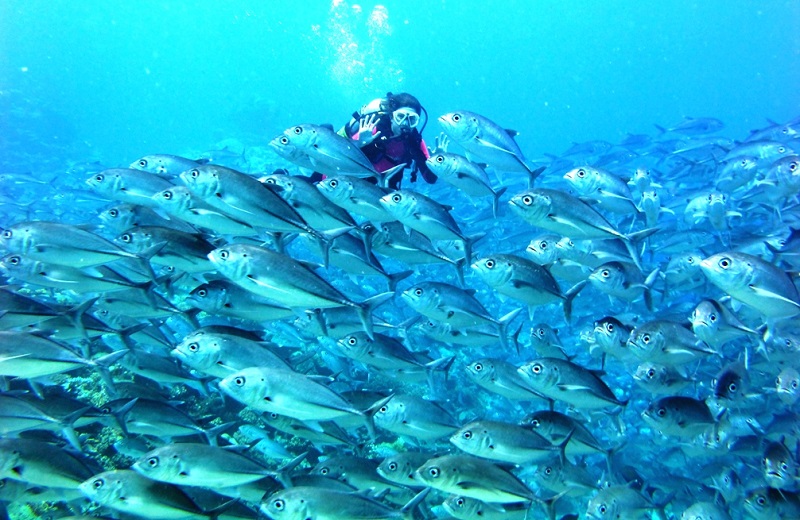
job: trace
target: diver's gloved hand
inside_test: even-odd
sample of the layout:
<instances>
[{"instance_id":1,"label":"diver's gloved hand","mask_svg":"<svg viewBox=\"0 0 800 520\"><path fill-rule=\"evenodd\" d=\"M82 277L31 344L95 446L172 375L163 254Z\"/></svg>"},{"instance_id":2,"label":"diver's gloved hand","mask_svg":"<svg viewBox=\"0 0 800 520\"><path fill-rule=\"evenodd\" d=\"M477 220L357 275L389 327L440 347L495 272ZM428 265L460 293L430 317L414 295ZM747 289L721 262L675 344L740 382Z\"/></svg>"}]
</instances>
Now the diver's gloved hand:
<instances>
[{"instance_id":1,"label":"diver's gloved hand","mask_svg":"<svg viewBox=\"0 0 800 520\"><path fill-rule=\"evenodd\" d=\"M435 137L435 148L429 150L430 156L440 153L446 153L450 142L449 137L443 132Z\"/></svg>"},{"instance_id":2,"label":"diver's gloved hand","mask_svg":"<svg viewBox=\"0 0 800 520\"><path fill-rule=\"evenodd\" d=\"M360 119L356 135L359 137L357 139L359 147L363 147L372 143L375 139L381 135L381 131L373 132L380 118L377 113L363 117Z\"/></svg>"}]
</instances>

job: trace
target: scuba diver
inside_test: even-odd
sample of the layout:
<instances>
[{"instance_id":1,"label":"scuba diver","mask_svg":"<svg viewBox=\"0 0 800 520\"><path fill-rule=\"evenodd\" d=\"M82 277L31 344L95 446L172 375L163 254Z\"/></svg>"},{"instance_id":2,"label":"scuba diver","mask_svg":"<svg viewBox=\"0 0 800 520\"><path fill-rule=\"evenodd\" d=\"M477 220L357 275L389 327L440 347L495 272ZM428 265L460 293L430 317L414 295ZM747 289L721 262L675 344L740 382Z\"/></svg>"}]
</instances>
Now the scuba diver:
<instances>
[{"instance_id":1,"label":"scuba diver","mask_svg":"<svg viewBox=\"0 0 800 520\"><path fill-rule=\"evenodd\" d=\"M427 113L414 95L403 93L387 93L386 97L376 99L354 112L350 121L337 132L341 135L356 140L360 148L378 172L383 172L403 164L407 165L387 180L387 186L394 190L399 189L405 168L411 168L411 182L416 182L418 171L425 181L431 184L436 183L437 177L427 166L425 162L429 156L429 152L423 139L421 133L427 123ZM318 179L311 178L315 181L321 179L321 174Z\"/></svg>"},{"instance_id":2,"label":"scuba diver","mask_svg":"<svg viewBox=\"0 0 800 520\"><path fill-rule=\"evenodd\" d=\"M383 98L376 99L362 107L359 112L354 112L350 121L340 130L339 134L357 140L362 151L380 173L404 163L411 169L411 182L416 182L418 171L425 181L431 184L436 182L437 177L427 166L425 162L430 155L421 134L427 122L427 113L415 96L407 93L394 94L390 92ZM386 181L389 189L399 189L403 174L401 170ZM425 121L421 121L424 113Z\"/></svg>"}]
</instances>

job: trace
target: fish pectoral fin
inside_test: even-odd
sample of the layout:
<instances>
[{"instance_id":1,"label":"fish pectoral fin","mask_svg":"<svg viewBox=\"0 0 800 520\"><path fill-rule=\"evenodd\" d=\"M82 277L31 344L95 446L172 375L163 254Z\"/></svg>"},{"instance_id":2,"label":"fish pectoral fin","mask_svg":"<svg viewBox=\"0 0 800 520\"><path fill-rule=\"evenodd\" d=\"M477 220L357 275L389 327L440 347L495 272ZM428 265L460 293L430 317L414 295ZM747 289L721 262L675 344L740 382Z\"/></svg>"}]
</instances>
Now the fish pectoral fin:
<instances>
[{"instance_id":1,"label":"fish pectoral fin","mask_svg":"<svg viewBox=\"0 0 800 520\"><path fill-rule=\"evenodd\" d=\"M506 149L496 145L479 137L475 137L475 141L482 146L506 153L510 155L514 155L514 153Z\"/></svg>"},{"instance_id":2,"label":"fish pectoral fin","mask_svg":"<svg viewBox=\"0 0 800 520\"><path fill-rule=\"evenodd\" d=\"M592 391L589 387L584 385L564 384L558 384L556 387L563 391Z\"/></svg>"},{"instance_id":3,"label":"fish pectoral fin","mask_svg":"<svg viewBox=\"0 0 800 520\"><path fill-rule=\"evenodd\" d=\"M751 285L748 287L755 292L758 296L763 297L774 299L787 303L791 304L800 309L800 303L770 291Z\"/></svg>"},{"instance_id":4,"label":"fish pectoral fin","mask_svg":"<svg viewBox=\"0 0 800 520\"><path fill-rule=\"evenodd\" d=\"M480 489L484 489L486 485L481 485L480 483L472 481L461 481L456 484L459 489L465 490Z\"/></svg>"},{"instance_id":5,"label":"fish pectoral fin","mask_svg":"<svg viewBox=\"0 0 800 520\"><path fill-rule=\"evenodd\" d=\"M580 227L571 221L564 219L560 217L551 215L549 218L554 222L562 225L574 228L577 231L582 231Z\"/></svg>"}]
</instances>

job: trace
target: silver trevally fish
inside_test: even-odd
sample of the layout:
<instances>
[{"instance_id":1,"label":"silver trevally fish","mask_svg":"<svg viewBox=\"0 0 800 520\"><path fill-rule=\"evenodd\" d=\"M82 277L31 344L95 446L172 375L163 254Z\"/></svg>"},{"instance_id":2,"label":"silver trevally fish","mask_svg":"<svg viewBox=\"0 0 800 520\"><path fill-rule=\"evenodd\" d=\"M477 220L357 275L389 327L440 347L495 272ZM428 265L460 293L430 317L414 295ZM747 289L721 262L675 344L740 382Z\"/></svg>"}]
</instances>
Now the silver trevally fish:
<instances>
[{"instance_id":1,"label":"silver trevally fish","mask_svg":"<svg viewBox=\"0 0 800 520\"><path fill-rule=\"evenodd\" d=\"M524 172L529 175L529 187L545 168L534 168L525 158L514 138L517 132L504 129L484 116L468 111L457 111L440 116L438 120L444 131L450 137L467 151L467 156L471 161L473 156L481 159L497 170L512 172Z\"/></svg>"},{"instance_id":2,"label":"silver trevally fish","mask_svg":"<svg viewBox=\"0 0 800 520\"><path fill-rule=\"evenodd\" d=\"M614 406L624 406L628 401L620 401L606 384L594 373L569 361L556 358L541 358L532 361L517 369L531 388L535 391L554 400L559 400L581 409L596 409Z\"/></svg>"},{"instance_id":3,"label":"silver trevally fish","mask_svg":"<svg viewBox=\"0 0 800 520\"><path fill-rule=\"evenodd\" d=\"M619 231L594 209L579 199L559 190L545 189L533 189L515 195L509 202L513 211L531 225L575 239L605 239L616 238L623 241L637 267L642 268L638 253L633 245L635 241L653 233L653 229L644 230L632 235L623 234Z\"/></svg>"},{"instance_id":4,"label":"silver trevally fish","mask_svg":"<svg viewBox=\"0 0 800 520\"><path fill-rule=\"evenodd\" d=\"M368 305L355 302L345 296L326 281L304 265L286 255L256 246L244 244L231 244L210 252L208 256L211 261L223 275L244 288L290 308L309 309L348 306L356 309L367 333L372 334L371 320Z\"/></svg>"},{"instance_id":5,"label":"silver trevally fish","mask_svg":"<svg viewBox=\"0 0 800 520\"><path fill-rule=\"evenodd\" d=\"M109 241L99 236L75 226L56 222L40 221L29 221L10 226L0 233L0 247L14 253L19 253L35 260L78 268L98 265L126 258L139 259L138 255L128 252Z\"/></svg>"},{"instance_id":6,"label":"silver trevally fish","mask_svg":"<svg viewBox=\"0 0 800 520\"><path fill-rule=\"evenodd\" d=\"M514 475L491 462L468 455L458 455L452 454L430 459L416 471L416 475L422 482L431 487L447 493L457 493L489 503L503 503L529 501L536 499L533 492L521 481Z\"/></svg>"},{"instance_id":7,"label":"silver trevally fish","mask_svg":"<svg viewBox=\"0 0 800 520\"><path fill-rule=\"evenodd\" d=\"M176 177L182 172L195 167L199 165L209 163L208 159L194 160L175 155L167 154L150 154L142 157L130 164L129 168L139 170L168 178L171 177Z\"/></svg>"},{"instance_id":8,"label":"silver trevally fish","mask_svg":"<svg viewBox=\"0 0 800 520\"><path fill-rule=\"evenodd\" d=\"M460 155L443 152L432 156L426 160L427 166L440 178L458 188L471 197L478 197L491 196L493 216L497 218L499 198L506 190L506 186L496 190L491 185L489 178L482 166Z\"/></svg>"},{"instance_id":9,"label":"silver trevally fish","mask_svg":"<svg viewBox=\"0 0 800 520\"><path fill-rule=\"evenodd\" d=\"M219 382L220 389L238 401L258 411L272 412L305 421L325 421L353 415L364 417L373 439L371 412L366 413L355 408L340 395L305 375L281 369L261 367L250 367L233 373Z\"/></svg>"},{"instance_id":10,"label":"silver trevally fish","mask_svg":"<svg viewBox=\"0 0 800 520\"><path fill-rule=\"evenodd\" d=\"M157 204L151 198L156 193L170 188L173 183L159 176L138 170L118 168L113 168L94 174L85 181L92 190L110 200L153 207Z\"/></svg>"},{"instance_id":11,"label":"silver trevally fish","mask_svg":"<svg viewBox=\"0 0 800 520\"><path fill-rule=\"evenodd\" d=\"M269 144L279 155L301 166L310 166L314 170L327 175L338 175L347 174L359 177L377 177L381 179L389 179L391 175L404 168L405 163L382 173L378 172L354 140L340 135L331 128L327 126L308 124L300 124L287 129L281 134L273 139Z\"/></svg>"},{"instance_id":12,"label":"silver trevally fish","mask_svg":"<svg viewBox=\"0 0 800 520\"><path fill-rule=\"evenodd\" d=\"M250 224L230 216L198 198L185 186L175 186L166 190L157 193L152 197L162 209L171 215L192 225L212 231L216 233L238 236L249 236L259 233Z\"/></svg>"},{"instance_id":13,"label":"silver trevally fish","mask_svg":"<svg viewBox=\"0 0 800 520\"><path fill-rule=\"evenodd\" d=\"M757 310L769 319L789 318L800 314L800 296L796 287L785 271L757 257L743 253L730 251L714 255L703 260L700 265L709 281L742 303Z\"/></svg>"},{"instance_id":14,"label":"silver trevally fish","mask_svg":"<svg viewBox=\"0 0 800 520\"><path fill-rule=\"evenodd\" d=\"M92 501L124 513L147 518L167 520L189 520L210 518L195 503L192 499L177 486L156 481L145 477L132 470L110 470L91 477L80 484L80 490Z\"/></svg>"},{"instance_id":15,"label":"silver trevally fish","mask_svg":"<svg viewBox=\"0 0 800 520\"><path fill-rule=\"evenodd\" d=\"M171 484L220 488L239 486L268 477L273 477L277 474L243 455L220 447L191 443L171 443L155 449L143 455L131 466L133 470L150 479Z\"/></svg>"},{"instance_id":16,"label":"silver trevally fish","mask_svg":"<svg viewBox=\"0 0 800 520\"><path fill-rule=\"evenodd\" d=\"M399 190L388 194L380 199L381 204L393 217L404 225L422 234L431 240L460 240L463 244L467 262L471 257L471 240L464 235L455 219L449 213L450 208L440 204L434 200L420 193L409 190Z\"/></svg>"}]
</instances>

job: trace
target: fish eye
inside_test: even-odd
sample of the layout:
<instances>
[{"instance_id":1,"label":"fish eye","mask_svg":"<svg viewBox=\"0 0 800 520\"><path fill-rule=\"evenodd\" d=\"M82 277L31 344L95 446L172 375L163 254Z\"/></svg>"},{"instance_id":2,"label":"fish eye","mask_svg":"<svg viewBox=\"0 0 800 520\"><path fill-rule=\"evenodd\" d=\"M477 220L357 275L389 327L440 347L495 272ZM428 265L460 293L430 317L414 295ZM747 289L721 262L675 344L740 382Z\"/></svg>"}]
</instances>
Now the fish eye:
<instances>
[{"instance_id":1,"label":"fish eye","mask_svg":"<svg viewBox=\"0 0 800 520\"><path fill-rule=\"evenodd\" d=\"M99 174L94 177L95 181L99 182L103 182L104 178L104 175Z\"/></svg>"},{"instance_id":2,"label":"fish eye","mask_svg":"<svg viewBox=\"0 0 800 520\"><path fill-rule=\"evenodd\" d=\"M299 135L302 134L303 130L300 126L295 126L297 127L294 127L293 131L295 135Z\"/></svg>"},{"instance_id":3,"label":"fish eye","mask_svg":"<svg viewBox=\"0 0 800 520\"><path fill-rule=\"evenodd\" d=\"M552 468L548 466L549 467L546 467L544 471L545 475L550 475L552 472Z\"/></svg>"},{"instance_id":4,"label":"fish eye","mask_svg":"<svg viewBox=\"0 0 800 520\"><path fill-rule=\"evenodd\" d=\"M130 243L132 241L132 237L131 234L127 233L126 233L122 235L121 234L120 240L126 243Z\"/></svg>"},{"instance_id":5,"label":"fish eye","mask_svg":"<svg viewBox=\"0 0 800 520\"><path fill-rule=\"evenodd\" d=\"M666 409L662 407L657 410L657 415L660 417L664 417L666 414Z\"/></svg>"},{"instance_id":6,"label":"fish eye","mask_svg":"<svg viewBox=\"0 0 800 520\"><path fill-rule=\"evenodd\" d=\"M192 352L196 352L199 350L199 346L198 343L192 343L188 345L188 350Z\"/></svg>"},{"instance_id":7,"label":"fish eye","mask_svg":"<svg viewBox=\"0 0 800 520\"><path fill-rule=\"evenodd\" d=\"M796 161L791 163L790 162L789 169L792 172L796 171L797 167L798 167L798 163Z\"/></svg>"},{"instance_id":8,"label":"fish eye","mask_svg":"<svg viewBox=\"0 0 800 520\"><path fill-rule=\"evenodd\" d=\"M227 250L223 250L219 252L219 257L223 260L224 260L228 259L229 255L229 253Z\"/></svg>"},{"instance_id":9,"label":"fish eye","mask_svg":"<svg viewBox=\"0 0 800 520\"><path fill-rule=\"evenodd\" d=\"M460 114L454 114L452 117L452 121L457 123L458 122L460 121L462 117L461 116Z\"/></svg>"},{"instance_id":10,"label":"fish eye","mask_svg":"<svg viewBox=\"0 0 800 520\"><path fill-rule=\"evenodd\" d=\"M786 149L785 147L781 146L777 149L780 154L781 154L785 153Z\"/></svg>"},{"instance_id":11,"label":"fish eye","mask_svg":"<svg viewBox=\"0 0 800 520\"><path fill-rule=\"evenodd\" d=\"M437 155L436 159L435 159L437 163L443 163L444 161L444 157L441 155Z\"/></svg>"},{"instance_id":12,"label":"fish eye","mask_svg":"<svg viewBox=\"0 0 800 520\"><path fill-rule=\"evenodd\" d=\"M485 265L487 268L492 269L495 265L495 264L494 260L488 259L490 260L486 260Z\"/></svg>"},{"instance_id":13,"label":"fish eye","mask_svg":"<svg viewBox=\"0 0 800 520\"><path fill-rule=\"evenodd\" d=\"M241 376L239 376L234 379L234 384L240 387L244 385L246 381L245 377Z\"/></svg>"},{"instance_id":14,"label":"fish eye","mask_svg":"<svg viewBox=\"0 0 800 520\"><path fill-rule=\"evenodd\" d=\"M736 384L734 383L730 383L728 386L728 388L729 392L734 393L736 392L738 388Z\"/></svg>"},{"instance_id":15,"label":"fish eye","mask_svg":"<svg viewBox=\"0 0 800 520\"><path fill-rule=\"evenodd\" d=\"M393 202L398 203L402 200L402 196L398 194L396 194L392 196L392 200Z\"/></svg>"},{"instance_id":16,"label":"fish eye","mask_svg":"<svg viewBox=\"0 0 800 520\"><path fill-rule=\"evenodd\" d=\"M197 291L197 295L201 297L206 297L207 295L207 290L205 289L201 289Z\"/></svg>"},{"instance_id":17,"label":"fish eye","mask_svg":"<svg viewBox=\"0 0 800 520\"><path fill-rule=\"evenodd\" d=\"M710 314L709 318L711 322L715 322L717 319L717 315L715 313L711 313L713 314Z\"/></svg>"},{"instance_id":18,"label":"fish eye","mask_svg":"<svg viewBox=\"0 0 800 520\"><path fill-rule=\"evenodd\" d=\"M199 177L200 173L198 169L192 169L190 172L190 176L195 179Z\"/></svg>"},{"instance_id":19,"label":"fish eye","mask_svg":"<svg viewBox=\"0 0 800 520\"><path fill-rule=\"evenodd\" d=\"M759 495L756 499L757 504L761 506L762 506L766 505L766 499L763 495Z\"/></svg>"},{"instance_id":20,"label":"fish eye","mask_svg":"<svg viewBox=\"0 0 800 520\"><path fill-rule=\"evenodd\" d=\"M163 198L167 200L171 200L173 197L173 195L171 191L165 191L163 194Z\"/></svg>"},{"instance_id":21,"label":"fish eye","mask_svg":"<svg viewBox=\"0 0 800 520\"><path fill-rule=\"evenodd\" d=\"M388 410L388 408L385 404L384 406L380 407L379 412L380 413L386 413Z\"/></svg>"},{"instance_id":22,"label":"fish eye","mask_svg":"<svg viewBox=\"0 0 800 520\"><path fill-rule=\"evenodd\" d=\"M471 431L465 431L462 435L463 438L467 440L471 439L473 435Z\"/></svg>"},{"instance_id":23,"label":"fish eye","mask_svg":"<svg viewBox=\"0 0 800 520\"><path fill-rule=\"evenodd\" d=\"M320 469L319 472L322 475L327 475L329 472L329 468L325 467L324 467Z\"/></svg>"},{"instance_id":24,"label":"fish eye","mask_svg":"<svg viewBox=\"0 0 800 520\"><path fill-rule=\"evenodd\" d=\"M338 185L338 181L334 180L332 180L329 182L329 186L332 188L334 188Z\"/></svg>"},{"instance_id":25,"label":"fish eye","mask_svg":"<svg viewBox=\"0 0 800 520\"><path fill-rule=\"evenodd\" d=\"M396 471L398 468L398 464L395 462L391 462L390 464L389 462L388 469L391 471Z\"/></svg>"},{"instance_id":26,"label":"fish eye","mask_svg":"<svg viewBox=\"0 0 800 520\"><path fill-rule=\"evenodd\" d=\"M537 335L541 337L543 337L545 334L545 332L543 328L539 328L538 330L537 328Z\"/></svg>"},{"instance_id":27,"label":"fish eye","mask_svg":"<svg viewBox=\"0 0 800 520\"><path fill-rule=\"evenodd\" d=\"M116 209L112 209L108 211L109 216L113 218L117 218L119 214L119 211Z\"/></svg>"},{"instance_id":28,"label":"fish eye","mask_svg":"<svg viewBox=\"0 0 800 520\"><path fill-rule=\"evenodd\" d=\"M279 141L280 143L284 145L285 145L289 143L289 139L287 137L283 136L279 139Z\"/></svg>"},{"instance_id":29,"label":"fish eye","mask_svg":"<svg viewBox=\"0 0 800 520\"><path fill-rule=\"evenodd\" d=\"M541 249L547 249L548 245L546 241L542 241L539 246L540 246Z\"/></svg>"},{"instance_id":30,"label":"fish eye","mask_svg":"<svg viewBox=\"0 0 800 520\"><path fill-rule=\"evenodd\" d=\"M709 202L713 201L713 194L709 194L707 197L707 199Z\"/></svg>"},{"instance_id":31,"label":"fish eye","mask_svg":"<svg viewBox=\"0 0 800 520\"><path fill-rule=\"evenodd\" d=\"M285 505L285 501L281 499L277 499L273 501L273 508L276 510L280 511L284 509Z\"/></svg>"},{"instance_id":32,"label":"fish eye","mask_svg":"<svg viewBox=\"0 0 800 520\"><path fill-rule=\"evenodd\" d=\"M476 363L474 366L474 370L477 372L482 371L483 369L483 365L480 363Z\"/></svg>"},{"instance_id":33,"label":"fish eye","mask_svg":"<svg viewBox=\"0 0 800 520\"><path fill-rule=\"evenodd\" d=\"M530 425L534 428L538 428L540 425L540 421L537 419L533 419L530 423Z\"/></svg>"},{"instance_id":34,"label":"fish eye","mask_svg":"<svg viewBox=\"0 0 800 520\"><path fill-rule=\"evenodd\" d=\"M152 468L156 468L159 464L159 458L157 457L149 457L146 462L149 467Z\"/></svg>"},{"instance_id":35,"label":"fish eye","mask_svg":"<svg viewBox=\"0 0 800 520\"><path fill-rule=\"evenodd\" d=\"M648 334L644 334L642 337L642 339L643 343L647 344L650 342L651 338L652 337Z\"/></svg>"},{"instance_id":36,"label":"fish eye","mask_svg":"<svg viewBox=\"0 0 800 520\"><path fill-rule=\"evenodd\" d=\"M615 328L613 323L606 323L605 328L608 332L613 332Z\"/></svg>"},{"instance_id":37,"label":"fish eye","mask_svg":"<svg viewBox=\"0 0 800 520\"><path fill-rule=\"evenodd\" d=\"M587 172L583 169L579 169L577 172L578 177L582 178L585 177L586 173Z\"/></svg>"},{"instance_id":38,"label":"fish eye","mask_svg":"<svg viewBox=\"0 0 800 520\"><path fill-rule=\"evenodd\" d=\"M347 341L350 346L355 346L357 343L358 342L356 338L352 336L350 336Z\"/></svg>"},{"instance_id":39,"label":"fish eye","mask_svg":"<svg viewBox=\"0 0 800 520\"><path fill-rule=\"evenodd\" d=\"M606 269L605 269L601 271L601 275L605 278L606 278L610 276L610 271Z\"/></svg>"},{"instance_id":40,"label":"fish eye","mask_svg":"<svg viewBox=\"0 0 800 520\"><path fill-rule=\"evenodd\" d=\"M18 256L13 256L9 258L8 261L10 264L15 266L20 264L21 262L21 258Z\"/></svg>"},{"instance_id":41,"label":"fish eye","mask_svg":"<svg viewBox=\"0 0 800 520\"><path fill-rule=\"evenodd\" d=\"M431 467L428 471L429 475L433 478L438 478L440 474L440 469L437 467Z\"/></svg>"},{"instance_id":42,"label":"fish eye","mask_svg":"<svg viewBox=\"0 0 800 520\"><path fill-rule=\"evenodd\" d=\"M465 504L465 500L462 498L458 498L456 501L456 505L460 506L460 507L464 505Z\"/></svg>"},{"instance_id":43,"label":"fish eye","mask_svg":"<svg viewBox=\"0 0 800 520\"><path fill-rule=\"evenodd\" d=\"M603 504L599 506L597 510L601 515L605 515L605 514L607 511L607 507Z\"/></svg>"},{"instance_id":44,"label":"fish eye","mask_svg":"<svg viewBox=\"0 0 800 520\"><path fill-rule=\"evenodd\" d=\"M731 260L726 257L721 259L718 263L719 267L723 269L727 269L731 264Z\"/></svg>"},{"instance_id":45,"label":"fish eye","mask_svg":"<svg viewBox=\"0 0 800 520\"><path fill-rule=\"evenodd\" d=\"M99 478L95 480L94 480L92 484L93 488L97 490L97 489L101 489L104 485L104 479L100 478Z\"/></svg>"},{"instance_id":46,"label":"fish eye","mask_svg":"<svg viewBox=\"0 0 800 520\"><path fill-rule=\"evenodd\" d=\"M692 256L688 256L690 257L687 257L686 262L690 264L694 263L694 258Z\"/></svg>"},{"instance_id":47,"label":"fish eye","mask_svg":"<svg viewBox=\"0 0 800 520\"><path fill-rule=\"evenodd\" d=\"M423 293L424 292L423 289L419 288L417 288L416 290L415 288L414 294L417 296L421 296Z\"/></svg>"},{"instance_id":48,"label":"fish eye","mask_svg":"<svg viewBox=\"0 0 800 520\"><path fill-rule=\"evenodd\" d=\"M784 471L788 471L789 467L787 463L786 462L782 462L784 463L781 463L781 469Z\"/></svg>"},{"instance_id":49,"label":"fish eye","mask_svg":"<svg viewBox=\"0 0 800 520\"><path fill-rule=\"evenodd\" d=\"M147 162L145 159L141 159L138 161L138 165L141 167L146 167L148 163Z\"/></svg>"},{"instance_id":50,"label":"fish eye","mask_svg":"<svg viewBox=\"0 0 800 520\"><path fill-rule=\"evenodd\" d=\"M537 363L531 367L531 372L535 374L538 374L542 372L543 368L541 364Z\"/></svg>"},{"instance_id":51,"label":"fish eye","mask_svg":"<svg viewBox=\"0 0 800 520\"><path fill-rule=\"evenodd\" d=\"M651 378L655 377L656 373L656 371L652 368L651 368L647 371L647 375L650 379Z\"/></svg>"},{"instance_id":52,"label":"fish eye","mask_svg":"<svg viewBox=\"0 0 800 520\"><path fill-rule=\"evenodd\" d=\"M797 389L798 387L798 382L797 380L793 380L791 384L792 389Z\"/></svg>"},{"instance_id":53,"label":"fish eye","mask_svg":"<svg viewBox=\"0 0 800 520\"><path fill-rule=\"evenodd\" d=\"M524 195L521 200L524 204L529 206L530 205L533 203L533 198L529 195Z\"/></svg>"}]
</instances>

